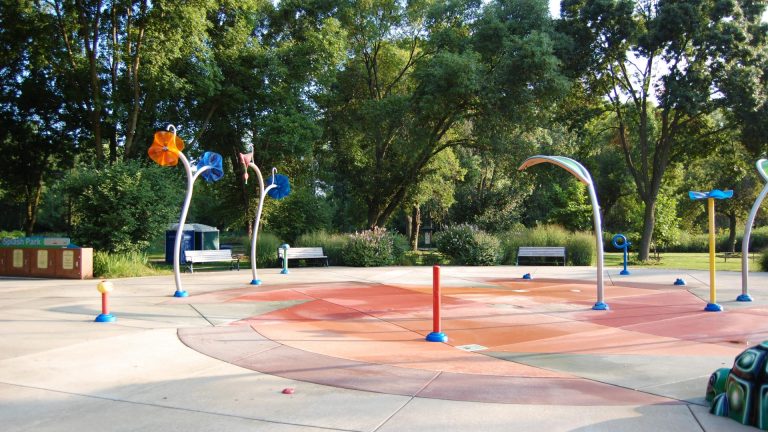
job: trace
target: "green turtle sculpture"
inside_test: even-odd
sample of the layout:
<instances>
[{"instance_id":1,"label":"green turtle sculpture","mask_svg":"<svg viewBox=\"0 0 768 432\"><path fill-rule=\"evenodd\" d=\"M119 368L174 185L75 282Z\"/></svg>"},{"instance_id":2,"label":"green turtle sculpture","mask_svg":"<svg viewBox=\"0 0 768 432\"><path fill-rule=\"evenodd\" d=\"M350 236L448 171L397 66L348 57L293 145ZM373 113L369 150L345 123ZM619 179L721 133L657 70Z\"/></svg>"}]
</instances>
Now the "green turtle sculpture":
<instances>
[{"instance_id":1,"label":"green turtle sculpture","mask_svg":"<svg viewBox=\"0 0 768 432\"><path fill-rule=\"evenodd\" d=\"M745 425L755 426L762 430L768 430L768 340L760 344L749 348L737 356L732 368L720 368L711 375L708 384L706 394L706 400L711 403L710 413L717 415L731 418Z\"/></svg>"}]
</instances>

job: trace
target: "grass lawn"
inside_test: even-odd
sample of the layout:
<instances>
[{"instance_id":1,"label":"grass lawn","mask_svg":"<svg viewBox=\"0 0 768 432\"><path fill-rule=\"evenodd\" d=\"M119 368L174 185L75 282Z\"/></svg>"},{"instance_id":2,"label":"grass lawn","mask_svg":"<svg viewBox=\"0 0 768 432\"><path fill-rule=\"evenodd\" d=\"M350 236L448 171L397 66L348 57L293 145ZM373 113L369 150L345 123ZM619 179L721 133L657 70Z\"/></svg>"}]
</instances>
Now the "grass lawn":
<instances>
[{"instance_id":1,"label":"grass lawn","mask_svg":"<svg viewBox=\"0 0 768 432\"><path fill-rule=\"evenodd\" d=\"M636 254L629 253L629 270L634 267L651 268L666 268L700 270L709 270L709 253L661 253L661 261L652 261L646 264L639 264L636 259ZM726 262L723 257L716 257L715 264L717 270L741 271L741 258L728 258ZM604 259L604 265L620 267L623 265L623 254L620 252L606 252ZM754 258L750 257L749 267L750 271L761 271L759 263L759 254L754 254Z\"/></svg>"}]
</instances>

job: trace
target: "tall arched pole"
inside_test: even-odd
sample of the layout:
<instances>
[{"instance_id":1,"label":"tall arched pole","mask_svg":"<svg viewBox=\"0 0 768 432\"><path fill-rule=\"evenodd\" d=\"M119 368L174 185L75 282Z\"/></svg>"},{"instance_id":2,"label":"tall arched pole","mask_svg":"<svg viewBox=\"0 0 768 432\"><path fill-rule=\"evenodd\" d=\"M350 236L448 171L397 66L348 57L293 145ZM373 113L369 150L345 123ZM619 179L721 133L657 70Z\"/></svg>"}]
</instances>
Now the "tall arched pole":
<instances>
[{"instance_id":1,"label":"tall arched pole","mask_svg":"<svg viewBox=\"0 0 768 432\"><path fill-rule=\"evenodd\" d=\"M763 179L767 182L761 191L753 205L746 222L745 231L742 242L742 294L737 297L737 301L752 301L752 297L749 293L749 246L752 227L758 211L763 201L768 193L768 174L765 172L768 167L768 159L761 159L756 162L756 168Z\"/></svg>"},{"instance_id":2,"label":"tall arched pole","mask_svg":"<svg viewBox=\"0 0 768 432\"><path fill-rule=\"evenodd\" d=\"M554 156L536 155L526 159L518 169L521 171L531 166L543 163L550 163L559 166L572 174L581 182L587 186L593 211L593 217L596 240L597 256L597 300L592 309L597 310L608 310L609 306L604 301L603 263L604 259L601 220L598 201L593 181L590 174L586 168L577 161L570 158L559 156Z\"/></svg>"},{"instance_id":3,"label":"tall arched pole","mask_svg":"<svg viewBox=\"0 0 768 432\"><path fill-rule=\"evenodd\" d=\"M240 154L241 160L245 165L245 174L244 176L247 183L247 168L251 167L256 173L259 184L259 201L252 231L253 231L251 246L250 257L252 273L252 280L249 284L258 285L262 283L258 276L257 269L257 245L258 231L264 202L267 192L276 187L274 183L270 184L265 188L263 177L260 170L257 165L252 162L252 154ZM276 168L272 168L273 178L276 173Z\"/></svg>"},{"instance_id":4,"label":"tall arched pole","mask_svg":"<svg viewBox=\"0 0 768 432\"><path fill-rule=\"evenodd\" d=\"M187 177L187 187L185 199L182 209L176 235L174 249L174 257L173 261L176 290L173 297L187 297L188 293L182 287L180 273L180 251L184 225L193 193L194 182L202 173L211 168L210 166L204 166L200 168L193 174L191 167L187 159L182 152L178 151L177 153L185 169Z\"/></svg>"}]
</instances>

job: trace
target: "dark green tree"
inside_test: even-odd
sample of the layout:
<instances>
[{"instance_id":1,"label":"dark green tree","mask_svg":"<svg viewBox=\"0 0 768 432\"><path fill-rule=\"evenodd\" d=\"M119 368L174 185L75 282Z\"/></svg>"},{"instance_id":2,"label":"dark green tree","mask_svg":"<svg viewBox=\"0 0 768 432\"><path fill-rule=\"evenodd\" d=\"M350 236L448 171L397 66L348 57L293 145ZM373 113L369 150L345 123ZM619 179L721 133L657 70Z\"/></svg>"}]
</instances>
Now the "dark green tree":
<instances>
[{"instance_id":1,"label":"dark green tree","mask_svg":"<svg viewBox=\"0 0 768 432\"><path fill-rule=\"evenodd\" d=\"M533 120L567 85L558 72L558 61L554 54L553 29L546 5L539 1L496 1L484 6L474 1L404 3L388 0L378 0L341 10L342 24L347 33L350 54L331 93L324 102L327 147L324 155L329 170L336 174L329 181L336 193L346 193L344 200L359 202L365 209L364 219L368 227L383 226L423 178L431 160L444 149L460 146L478 146L474 131L508 128Z\"/></svg>"},{"instance_id":2,"label":"dark green tree","mask_svg":"<svg viewBox=\"0 0 768 432\"><path fill-rule=\"evenodd\" d=\"M616 116L616 135L623 151L626 164L645 207L644 223L639 259L648 259L655 221L655 206L668 167L688 154L706 154L707 136L719 133L721 128L739 128L745 124L737 121L765 111L765 100L760 95L765 87L766 24L760 22L765 6L764 2L744 1L697 1L563 0L561 30L571 38L572 46L563 52L564 62L581 77L591 95L608 100L608 107ZM725 124L711 124L704 119L718 109L728 113L730 121Z\"/></svg>"}]
</instances>

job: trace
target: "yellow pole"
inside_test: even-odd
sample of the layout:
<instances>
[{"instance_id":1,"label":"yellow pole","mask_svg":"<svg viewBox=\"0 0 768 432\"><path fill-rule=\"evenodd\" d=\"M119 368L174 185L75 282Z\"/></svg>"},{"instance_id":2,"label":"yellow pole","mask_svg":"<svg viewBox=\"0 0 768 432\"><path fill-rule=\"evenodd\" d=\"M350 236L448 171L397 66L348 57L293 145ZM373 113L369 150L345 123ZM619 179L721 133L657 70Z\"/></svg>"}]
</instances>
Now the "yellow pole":
<instances>
[{"instance_id":1,"label":"yellow pole","mask_svg":"<svg viewBox=\"0 0 768 432\"><path fill-rule=\"evenodd\" d=\"M708 217L709 239L709 258L710 280L710 304L716 304L715 274L715 257L716 253L715 248L715 215L714 198L708 198Z\"/></svg>"}]
</instances>

